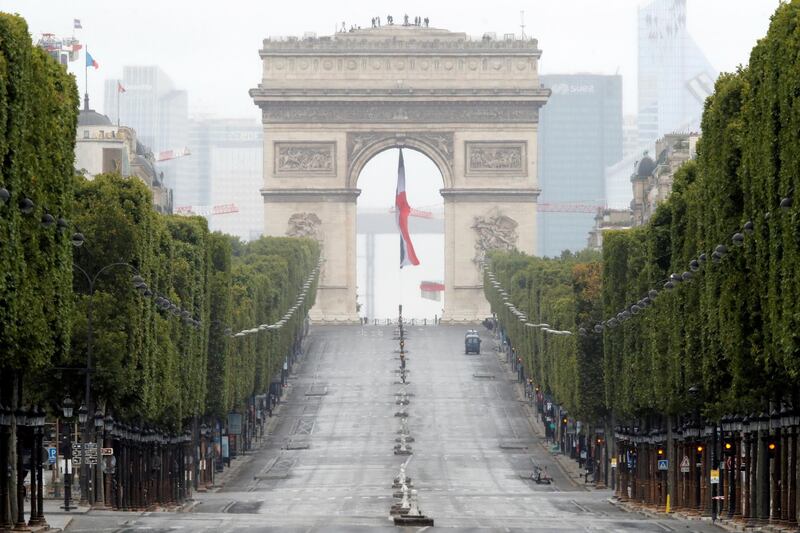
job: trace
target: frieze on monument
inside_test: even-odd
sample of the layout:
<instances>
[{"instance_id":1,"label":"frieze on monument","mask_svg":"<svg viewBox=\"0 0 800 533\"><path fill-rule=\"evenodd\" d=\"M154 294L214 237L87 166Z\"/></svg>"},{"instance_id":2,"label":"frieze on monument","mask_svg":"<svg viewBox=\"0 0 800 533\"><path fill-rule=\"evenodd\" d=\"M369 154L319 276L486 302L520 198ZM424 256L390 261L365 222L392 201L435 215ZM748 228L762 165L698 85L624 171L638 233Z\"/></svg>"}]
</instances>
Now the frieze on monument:
<instances>
[{"instance_id":1,"label":"frieze on monument","mask_svg":"<svg viewBox=\"0 0 800 533\"><path fill-rule=\"evenodd\" d=\"M506 174L527 175L527 144L524 140L519 142L466 142L466 175L489 175Z\"/></svg>"},{"instance_id":2,"label":"frieze on monument","mask_svg":"<svg viewBox=\"0 0 800 533\"><path fill-rule=\"evenodd\" d=\"M521 106L517 103L509 102L425 102L410 104L378 103L312 102L303 103L285 102L273 104L266 102L261 104L263 123L387 123L398 122L427 123L538 123L538 108L534 106Z\"/></svg>"},{"instance_id":3,"label":"frieze on monument","mask_svg":"<svg viewBox=\"0 0 800 533\"><path fill-rule=\"evenodd\" d=\"M298 174L307 175L322 174L329 175L335 173L335 143L317 142L298 143L282 142L275 142L275 175L288 174Z\"/></svg>"}]
</instances>

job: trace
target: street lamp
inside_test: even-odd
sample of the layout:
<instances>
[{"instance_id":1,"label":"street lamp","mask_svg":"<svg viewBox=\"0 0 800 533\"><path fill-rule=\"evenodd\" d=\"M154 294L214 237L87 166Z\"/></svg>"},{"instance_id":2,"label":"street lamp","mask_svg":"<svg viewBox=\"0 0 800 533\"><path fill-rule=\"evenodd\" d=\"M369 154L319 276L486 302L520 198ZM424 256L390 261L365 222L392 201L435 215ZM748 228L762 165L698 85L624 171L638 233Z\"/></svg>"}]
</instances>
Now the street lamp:
<instances>
[{"instance_id":1,"label":"street lamp","mask_svg":"<svg viewBox=\"0 0 800 533\"><path fill-rule=\"evenodd\" d=\"M64 510L70 512L72 481L72 448L71 433L68 421L72 418L74 409L74 401L67 395L62 402L62 413L65 420L66 430L66 446L64 464Z\"/></svg>"}]
</instances>

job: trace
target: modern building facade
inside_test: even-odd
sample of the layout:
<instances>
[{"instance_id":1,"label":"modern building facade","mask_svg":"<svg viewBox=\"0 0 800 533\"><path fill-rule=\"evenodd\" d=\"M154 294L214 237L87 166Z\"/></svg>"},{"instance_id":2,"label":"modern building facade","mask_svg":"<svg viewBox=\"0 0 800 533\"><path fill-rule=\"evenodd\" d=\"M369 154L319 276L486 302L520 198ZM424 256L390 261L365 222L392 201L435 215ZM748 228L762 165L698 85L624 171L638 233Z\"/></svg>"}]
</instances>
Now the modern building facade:
<instances>
[{"instance_id":1,"label":"modern building facade","mask_svg":"<svg viewBox=\"0 0 800 533\"><path fill-rule=\"evenodd\" d=\"M712 93L717 73L712 67L687 30L687 15L686 0L653 0L640 8L638 12L638 126L640 146L652 145L655 140L668 133L698 131L705 99Z\"/></svg>"},{"instance_id":2,"label":"modern building facade","mask_svg":"<svg viewBox=\"0 0 800 533\"><path fill-rule=\"evenodd\" d=\"M181 149L188 146L188 95L186 91L177 90L168 75L159 66L124 66L122 79L108 79L105 83L104 105L107 116L115 123L125 124L136 130L139 140L145 145L151 147L156 156L163 151ZM187 158L167 161L161 166L167 183L174 191L176 206L186 202L185 192L193 180L189 172ZM119 91L120 84L124 92Z\"/></svg>"},{"instance_id":3,"label":"modern building facade","mask_svg":"<svg viewBox=\"0 0 800 533\"><path fill-rule=\"evenodd\" d=\"M263 200L260 193L263 176L263 133L261 125L257 121L248 119L226 119L218 118L191 120L189 131L189 142L192 152L188 169L193 181L185 184L183 198L190 202L181 206L191 206L195 212L201 211L209 217L211 229L237 236L245 240L256 238L263 232Z\"/></svg>"},{"instance_id":4,"label":"modern building facade","mask_svg":"<svg viewBox=\"0 0 800 533\"><path fill-rule=\"evenodd\" d=\"M622 158L622 78L616 75L568 74L564 75L544 75L540 77L542 84L551 90L551 98L540 112L539 141L539 181L542 192L539 200L540 208L538 215L538 254L544 256L557 256L564 250L576 251L585 248L587 235L593 227L596 208L606 204L605 169Z\"/></svg>"}]
</instances>

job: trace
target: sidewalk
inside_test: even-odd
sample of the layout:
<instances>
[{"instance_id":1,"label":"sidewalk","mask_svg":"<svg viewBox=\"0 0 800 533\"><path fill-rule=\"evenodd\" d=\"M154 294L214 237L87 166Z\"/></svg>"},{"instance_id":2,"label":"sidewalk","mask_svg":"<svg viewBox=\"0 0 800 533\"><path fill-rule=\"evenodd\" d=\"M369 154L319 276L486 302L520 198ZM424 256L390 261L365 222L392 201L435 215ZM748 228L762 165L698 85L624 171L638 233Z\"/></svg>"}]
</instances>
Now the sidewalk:
<instances>
[{"instance_id":1,"label":"sidewalk","mask_svg":"<svg viewBox=\"0 0 800 533\"><path fill-rule=\"evenodd\" d=\"M273 411L273 416L267 419L264 431L264 436L258 441L254 442L253 447L248 451L246 455L240 455L231 461L230 466L222 472L215 474L214 479L214 485L209 490L209 492L216 492L223 488L231 477L238 473L244 466L250 463L256 452L263 447L272 434L277 423L285 402L284 399ZM292 389L292 383L287 383L284 395L287 399Z\"/></svg>"},{"instance_id":2,"label":"sidewalk","mask_svg":"<svg viewBox=\"0 0 800 533\"><path fill-rule=\"evenodd\" d=\"M549 454L564 476L575 486L588 491L605 491L612 492L607 488L597 488L594 483L585 483L585 469L579 467L578 462L559 452L553 452L551 448L551 442L545 438L545 429L543 423L525 394L524 384L517 382L514 387L518 400L523 404L527 419L532 428L535 435L541 438L539 445ZM508 366L505 355L501 351L496 339L493 339L495 345L494 352L510 380L517 380L517 374Z\"/></svg>"},{"instance_id":3,"label":"sidewalk","mask_svg":"<svg viewBox=\"0 0 800 533\"><path fill-rule=\"evenodd\" d=\"M43 499L43 514L48 526L32 526L30 530L35 532L44 531L62 531L66 529L71 522L74 515L86 514L91 509L87 506L77 506L77 501L71 503L71 511L67 512L63 508L64 503L63 499ZM26 522L29 518L29 512L30 508L28 504L25 514Z\"/></svg>"},{"instance_id":4,"label":"sidewalk","mask_svg":"<svg viewBox=\"0 0 800 533\"><path fill-rule=\"evenodd\" d=\"M668 513L631 501L620 501L615 496L609 499L610 503L628 512L636 512L644 515L650 518L662 520L665 519L680 519L690 521L701 521L711 523L712 521L710 517L682 512L674 512ZM747 527L746 523L740 520L731 520L726 517L718 519L712 523L723 530L733 532L754 532L777 533L794 533L798 528L784 527L779 525L769 524L756 525L751 527Z\"/></svg>"}]
</instances>

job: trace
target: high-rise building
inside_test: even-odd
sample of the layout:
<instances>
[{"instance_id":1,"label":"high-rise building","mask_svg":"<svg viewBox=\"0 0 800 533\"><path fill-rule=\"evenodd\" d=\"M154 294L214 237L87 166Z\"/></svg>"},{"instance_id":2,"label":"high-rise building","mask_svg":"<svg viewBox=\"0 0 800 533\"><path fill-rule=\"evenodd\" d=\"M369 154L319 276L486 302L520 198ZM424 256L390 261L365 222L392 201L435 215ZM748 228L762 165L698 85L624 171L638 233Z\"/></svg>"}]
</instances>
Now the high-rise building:
<instances>
[{"instance_id":1,"label":"high-rise building","mask_svg":"<svg viewBox=\"0 0 800 533\"><path fill-rule=\"evenodd\" d=\"M166 73L157 66L124 66L122 79L108 79L105 83L104 105L106 114L115 124L119 121L135 129L141 142L151 147L157 158L159 153L170 150L182 149L188 146L188 96L185 90L176 90L172 81ZM185 195L187 181L191 181L191 177L187 172L189 158L185 158L164 161L160 167L164 171L166 183L174 190L174 201L177 206L187 202Z\"/></svg>"},{"instance_id":2,"label":"high-rise building","mask_svg":"<svg viewBox=\"0 0 800 533\"><path fill-rule=\"evenodd\" d=\"M686 0L652 0L638 10L638 126L640 146L652 146L655 140L668 133L698 131L705 99L712 93L717 73L712 67L687 30Z\"/></svg>"},{"instance_id":3,"label":"high-rise building","mask_svg":"<svg viewBox=\"0 0 800 533\"><path fill-rule=\"evenodd\" d=\"M564 250L576 251L585 248L589 231L593 228L596 207L605 205L605 168L622 158L622 78L618 75L569 74L565 75L544 75L540 77L542 84L552 91L550 99L540 112L539 135L539 184L542 190L538 218L538 254L544 256L557 256Z\"/></svg>"},{"instance_id":4,"label":"high-rise building","mask_svg":"<svg viewBox=\"0 0 800 533\"><path fill-rule=\"evenodd\" d=\"M211 229L237 236L245 240L257 238L263 231L263 201L260 194L263 177L263 138L262 127L257 121L248 119L199 119L190 121L189 138L192 154L188 170L193 179L184 185L184 197L189 202L185 204L176 204L176 209L190 209L194 212L208 216Z\"/></svg>"}]
</instances>

